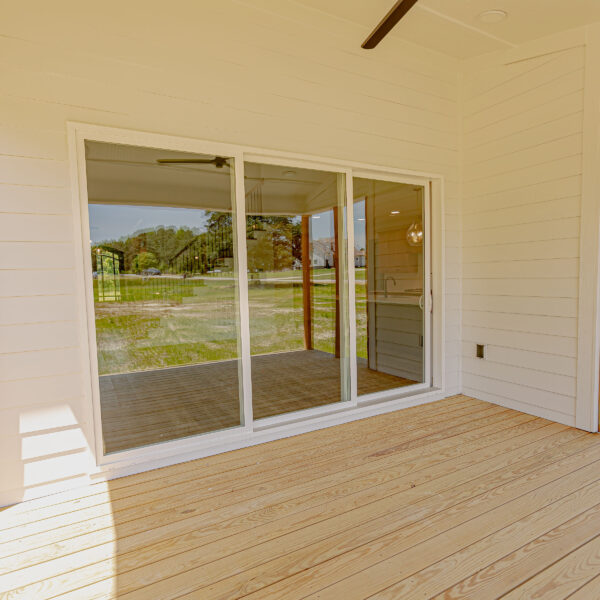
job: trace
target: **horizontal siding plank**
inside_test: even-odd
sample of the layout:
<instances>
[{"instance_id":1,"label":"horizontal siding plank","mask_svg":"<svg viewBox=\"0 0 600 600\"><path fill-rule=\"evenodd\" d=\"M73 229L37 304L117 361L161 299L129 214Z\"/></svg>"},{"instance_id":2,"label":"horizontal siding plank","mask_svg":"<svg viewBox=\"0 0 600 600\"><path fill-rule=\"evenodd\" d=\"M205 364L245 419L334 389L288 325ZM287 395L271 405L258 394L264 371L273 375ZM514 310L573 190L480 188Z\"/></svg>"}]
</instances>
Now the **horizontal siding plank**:
<instances>
[{"instance_id":1,"label":"horizontal siding plank","mask_svg":"<svg viewBox=\"0 0 600 600\"><path fill-rule=\"evenodd\" d=\"M464 150L464 159L472 168L480 163L496 159L509 153L521 152L582 132L583 126L583 112L579 110L566 116L558 116L538 126L530 126L526 129L510 135L504 135L499 139L493 139L487 138L488 141L473 148Z\"/></svg>"},{"instance_id":2,"label":"horizontal siding plank","mask_svg":"<svg viewBox=\"0 0 600 600\"><path fill-rule=\"evenodd\" d=\"M12 185L0 183L0 213L29 213L52 214L70 214L71 210L71 194L69 189L63 188L49 188L43 187Z\"/></svg>"},{"instance_id":3,"label":"horizontal siding plank","mask_svg":"<svg viewBox=\"0 0 600 600\"><path fill-rule=\"evenodd\" d=\"M497 143L513 135L516 145L519 139L527 139L530 129L551 124L562 118L581 112L583 108L583 89L578 90L553 98L541 98L538 105L501 120L484 125L473 131L469 131L464 140L465 151L470 153L480 146L485 150L487 146L493 147ZM582 125L577 127L577 132L582 130Z\"/></svg>"},{"instance_id":4,"label":"horizontal siding plank","mask_svg":"<svg viewBox=\"0 0 600 600\"><path fill-rule=\"evenodd\" d=\"M555 259L521 260L469 263L465 263L463 267L463 276L470 279L481 278L554 278L558 272L564 277L579 277L579 260L575 258L555 258Z\"/></svg>"},{"instance_id":5,"label":"horizontal siding plank","mask_svg":"<svg viewBox=\"0 0 600 600\"><path fill-rule=\"evenodd\" d=\"M492 295L479 295L465 294L462 298L462 307L464 311L478 311L493 312L497 314L507 313L514 314L568 317L577 317L577 299L573 298L529 297L522 296L516 297Z\"/></svg>"},{"instance_id":6,"label":"horizontal siding plank","mask_svg":"<svg viewBox=\"0 0 600 600\"><path fill-rule=\"evenodd\" d=\"M25 462L21 465L16 463L0 459L0 471L10 480L17 480L21 478L26 487L41 485L54 482L58 479L62 479L84 475L89 472L91 467L89 453L80 449L63 456L45 457Z\"/></svg>"},{"instance_id":7,"label":"horizontal siding plank","mask_svg":"<svg viewBox=\"0 0 600 600\"><path fill-rule=\"evenodd\" d=\"M35 377L31 376L25 379L5 381L0 381L0 416L3 409L19 408L23 415L29 414L30 406L39 404L42 399L50 412L54 409L57 403L60 407L64 401L76 400L81 405L83 381L80 373L63 374L44 377ZM43 420L47 412L44 408L39 414L40 422L40 428L44 429ZM67 424L73 424L70 419ZM47 428L51 427L48 423Z\"/></svg>"},{"instance_id":8,"label":"horizontal siding plank","mask_svg":"<svg viewBox=\"0 0 600 600\"><path fill-rule=\"evenodd\" d=\"M505 262L527 260L546 260L554 258L579 258L579 236L569 239L560 239L510 243L485 246L467 247L463 249L464 263Z\"/></svg>"},{"instance_id":9,"label":"horizontal siding plank","mask_svg":"<svg viewBox=\"0 0 600 600\"><path fill-rule=\"evenodd\" d=\"M509 296L528 296L578 298L578 278L557 278L551 279L546 278L532 279L520 279L516 278L498 279L471 279L465 278L462 285L464 294L475 294Z\"/></svg>"},{"instance_id":10,"label":"horizontal siding plank","mask_svg":"<svg viewBox=\"0 0 600 600\"><path fill-rule=\"evenodd\" d=\"M464 215L463 222L463 232L499 227L510 225L541 222L549 220L570 218L580 216L580 194L574 195L568 197L535 202L508 207L492 209Z\"/></svg>"},{"instance_id":11,"label":"horizontal siding plank","mask_svg":"<svg viewBox=\"0 0 600 600\"><path fill-rule=\"evenodd\" d=\"M82 352L80 348L60 348L51 350L33 351L10 354L0 354L0 381L7 381L23 379L30 377L43 377L55 375L62 375L81 371Z\"/></svg>"},{"instance_id":12,"label":"horizontal siding plank","mask_svg":"<svg viewBox=\"0 0 600 600\"><path fill-rule=\"evenodd\" d=\"M572 408L570 412L557 411L535 405L527 402L525 397L516 400L498 394L494 394L485 389L481 390L471 387L464 386L465 392L479 398L485 398L485 401L499 405L507 408L524 412L573 427L575 422L574 413L574 399L572 403Z\"/></svg>"},{"instance_id":13,"label":"horizontal siding plank","mask_svg":"<svg viewBox=\"0 0 600 600\"><path fill-rule=\"evenodd\" d=\"M477 112L464 118L465 132L469 133L491 123L498 122L502 120L534 108L539 104L541 99L553 99L582 90L584 86L584 80L583 67L574 70L570 70L539 86L523 92L506 101L483 108Z\"/></svg>"},{"instance_id":14,"label":"horizontal siding plank","mask_svg":"<svg viewBox=\"0 0 600 600\"><path fill-rule=\"evenodd\" d=\"M513 101L522 95L530 93L543 86L553 83L558 78L572 73L582 68L584 60L584 47L577 47L556 54L548 59L544 59L535 69L526 68L521 74L515 74L516 70L513 65L499 69L509 78L495 85L485 92L466 97L464 101L464 113L466 119L496 105L505 105Z\"/></svg>"},{"instance_id":15,"label":"horizontal siding plank","mask_svg":"<svg viewBox=\"0 0 600 600\"><path fill-rule=\"evenodd\" d=\"M48 432L44 432L23 437L22 435L0 438L0 456L8 456L17 452L21 453L23 460L29 461L49 456L55 454L69 454L83 450L88 449L88 443L84 434L80 428L76 427L62 431Z\"/></svg>"},{"instance_id":16,"label":"horizontal siding plank","mask_svg":"<svg viewBox=\"0 0 600 600\"><path fill-rule=\"evenodd\" d=\"M463 231L463 243L465 248L484 245L532 242L543 240L572 239L579 237L580 222L579 217L570 217L572 218L557 219L533 223L518 223L477 230Z\"/></svg>"},{"instance_id":17,"label":"horizontal siding plank","mask_svg":"<svg viewBox=\"0 0 600 600\"><path fill-rule=\"evenodd\" d=\"M84 415L87 411L83 407L81 396L76 396L66 399L62 399L51 396L47 397L38 395L38 401L28 402L26 406L13 401L9 407L7 402L0 401L0 435L7 437L14 436L16 431L21 435L27 435L35 433L41 433L56 429L80 427L84 429L88 426ZM0 382L0 389L17 391L24 380L6 383Z\"/></svg>"},{"instance_id":18,"label":"horizontal siding plank","mask_svg":"<svg viewBox=\"0 0 600 600\"><path fill-rule=\"evenodd\" d=\"M36 323L13 325L4 325L0 327L0 354L24 352L54 348L74 347L78 345L79 333L78 322L72 321L60 321L51 323Z\"/></svg>"},{"instance_id":19,"label":"horizontal siding plank","mask_svg":"<svg viewBox=\"0 0 600 600\"><path fill-rule=\"evenodd\" d=\"M6 184L37 185L50 187L61 188L68 186L69 182L68 163L62 160L56 160L32 158L9 156L0 156L0 183Z\"/></svg>"},{"instance_id":20,"label":"horizontal siding plank","mask_svg":"<svg viewBox=\"0 0 600 600\"><path fill-rule=\"evenodd\" d=\"M469 357L462 357L462 363L464 372L484 378L490 378L511 383L535 388L544 391L556 393L565 396L569 396L574 398L576 389L576 377L539 371L512 365L507 365L493 362L488 356L485 360Z\"/></svg>"},{"instance_id":21,"label":"horizontal siding plank","mask_svg":"<svg viewBox=\"0 0 600 600\"><path fill-rule=\"evenodd\" d=\"M577 337L577 319L573 318L553 316L543 316L488 312L480 311L470 311L465 309L463 313L462 321L464 325L477 327L502 329L508 331L514 331L534 333L541 333L573 338Z\"/></svg>"},{"instance_id":22,"label":"horizontal siding plank","mask_svg":"<svg viewBox=\"0 0 600 600\"><path fill-rule=\"evenodd\" d=\"M47 131L28 127L17 127L13 120L10 125L5 125L0 122L0 155L8 155L35 158L62 160L68 160L66 131Z\"/></svg>"},{"instance_id":23,"label":"horizontal siding plank","mask_svg":"<svg viewBox=\"0 0 600 600\"><path fill-rule=\"evenodd\" d=\"M73 245L69 243L21 242L0 241L0 269L10 270L15 269L44 269L63 268L70 269L75 267L75 251Z\"/></svg>"},{"instance_id":24,"label":"horizontal siding plank","mask_svg":"<svg viewBox=\"0 0 600 600\"><path fill-rule=\"evenodd\" d=\"M500 329L476 327L465 325L463 329L463 338L464 342L501 346L507 348L514 348L528 351L546 353L572 358L576 357L577 347L577 339L571 338L541 334L507 331Z\"/></svg>"},{"instance_id":25,"label":"horizontal siding plank","mask_svg":"<svg viewBox=\"0 0 600 600\"><path fill-rule=\"evenodd\" d=\"M15 270L6 270L0 271L0 297L34 296L55 295L64 295L75 294L75 274L74 270L68 269L57 269L51 270L31 270L27 271Z\"/></svg>"},{"instance_id":26,"label":"horizontal siding plank","mask_svg":"<svg viewBox=\"0 0 600 600\"><path fill-rule=\"evenodd\" d=\"M489 66L481 63L470 72L464 86L464 93L466 98L474 98L494 90L500 88L516 78L527 78L533 72L556 59L558 54L570 50L562 48L557 52L551 51L549 54L545 52L538 55L530 56L525 60L519 60L505 64L493 63ZM583 40L579 40L571 46L583 48Z\"/></svg>"},{"instance_id":27,"label":"horizontal siding plank","mask_svg":"<svg viewBox=\"0 0 600 600\"><path fill-rule=\"evenodd\" d=\"M488 344L485 348L485 360L495 363L505 365L509 365L542 372L568 376L569 377L576 377L577 362L575 358L555 355L539 352L534 352L492 345ZM462 360L468 359L472 359L476 357L476 344L472 342L463 342L461 345Z\"/></svg>"},{"instance_id":28,"label":"horizontal siding plank","mask_svg":"<svg viewBox=\"0 0 600 600\"><path fill-rule=\"evenodd\" d=\"M493 378L481 376L464 370L463 375L464 387L485 390L492 394L500 395L516 401L520 401L550 410L561 412L565 414L572 414L574 403L574 397L568 395L555 393L549 391L537 389L533 387L514 383L504 380L498 380Z\"/></svg>"},{"instance_id":29,"label":"horizontal siding plank","mask_svg":"<svg viewBox=\"0 0 600 600\"><path fill-rule=\"evenodd\" d=\"M0 220L0 240L3 242L13 241L40 242L64 242L71 241L73 237L73 223L72 218L68 215L45 215L23 214L3 214Z\"/></svg>"},{"instance_id":30,"label":"horizontal siding plank","mask_svg":"<svg viewBox=\"0 0 600 600\"><path fill-rule=\"evenodd\" d=\"M547 180L527 187L493 193L487 193L464 200L463 206L465 215L487 211L492 211L510 208L517 208L524 205L581 196L581 177L580 172L570 176L554 176ZM576 205L579 211L580 202L578 201Z\"/></svg>"},{"instance_id":31,"label":"horizontal siding plank","mask_svg":"<svg viewBox=\"0 0 600 600\"><path fill-rule=\"evenodd\" d=\"M483 161L473 162L468 172L465 176L465 185L471 185L477 181L514 173L530 167L582 153L582 134L578 132L569 132L564 137L556 138L550 142L534 145L526 149L508 148L502 155Z\"/></svg>"},{"instance_id":32,"label":"horizontal siding plank","mask_svg":"<svg viewBox=\"0 0 600 600\"><path fill-rule=\"evenodd\" d=\"M492 176L485 179L478 179L464 183L464 195L468 198L505 191L510 191L520 188L530 186L559 178L563 178L581 174L582 170L581 149L577 150L570 148L563 153L558 150L553 160L547 160L541 155L539 164Z\"/></svg>"},{"instance_id":33,"label":"horizontal siding plank","mask_svg":"<svg viewBox=\"0 0 600 600\"><path fill-rule=\"evenodd\" d=\"M13 325L23 323L62 321L71 320L77 314L78 304L75 295L41 296L17 297L0 297L0 325Z\"/></svg>"}]
</instances>

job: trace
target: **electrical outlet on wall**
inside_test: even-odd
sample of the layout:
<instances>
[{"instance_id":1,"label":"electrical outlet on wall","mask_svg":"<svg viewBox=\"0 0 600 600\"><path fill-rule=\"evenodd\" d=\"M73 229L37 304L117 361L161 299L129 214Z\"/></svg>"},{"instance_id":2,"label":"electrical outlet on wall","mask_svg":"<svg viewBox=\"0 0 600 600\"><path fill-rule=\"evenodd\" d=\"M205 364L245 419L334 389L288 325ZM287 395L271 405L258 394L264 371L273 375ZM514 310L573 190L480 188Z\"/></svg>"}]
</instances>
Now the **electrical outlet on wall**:
<instances>
[{"instance_id":1,"label":"electrical outlet on wall","mask_svg":"<svg viewBox=\"0 0 600 600\"><path fill-rule=\"evenodd\" d=\"M485 345L480 344L476 344L476 357L481 359L485 359Z\"/></svg>"}]
</instances>

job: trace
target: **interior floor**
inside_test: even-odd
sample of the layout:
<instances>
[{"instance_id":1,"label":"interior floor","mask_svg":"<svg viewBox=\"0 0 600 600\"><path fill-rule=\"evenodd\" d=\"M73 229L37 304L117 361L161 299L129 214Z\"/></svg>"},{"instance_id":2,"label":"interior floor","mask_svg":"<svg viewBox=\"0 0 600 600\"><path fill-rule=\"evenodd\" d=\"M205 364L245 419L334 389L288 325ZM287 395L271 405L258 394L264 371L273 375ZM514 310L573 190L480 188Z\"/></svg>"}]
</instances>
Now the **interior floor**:
<instances>
[{"instance_id":1,"label":"interior floor","mask_svg":"<svg viewBox=\"0 0 600 600\"><path fill-rule=\"evenodd\" d=\"M328 600L455 598L497 599L540 598L592 599L600 597L600 437L507 408L460 396L425 405L88 486L26 502L0 511L0 597L28 598L164 600L187 599L299 600L306 598Z\"/></svg>"},{"instance_id":2,"label":"interior floor","mask_svg":"<svg viewBox=\"0 0 600 600\"><path fill-rule=\"evenodd\" d=\"M110 453L173 439L239 426L240 421L238 360L99 377L105 452ZM340 400L340 360L325 352L300 350L292 352L252 356L253 398L253 410L255 419L331 404ZM363 395L410 385L415 381L369 369L363 361L358 362L358 394Z\"/></svg>"}]
</instances>

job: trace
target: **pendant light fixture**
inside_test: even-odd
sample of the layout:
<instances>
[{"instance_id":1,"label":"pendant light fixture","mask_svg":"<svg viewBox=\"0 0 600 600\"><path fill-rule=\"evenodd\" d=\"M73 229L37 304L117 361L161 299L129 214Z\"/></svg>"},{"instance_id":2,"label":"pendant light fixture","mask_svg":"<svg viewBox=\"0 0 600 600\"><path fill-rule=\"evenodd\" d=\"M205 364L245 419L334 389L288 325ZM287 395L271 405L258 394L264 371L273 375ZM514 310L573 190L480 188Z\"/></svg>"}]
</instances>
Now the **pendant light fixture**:
<instances>
[{"instance_id":1,"label":"pendant light fixture","mask_svg":"<svg viewBox=\"0 0 600 600\"><path fill-rule=\"evenodd\" d=\"M423 227L421 219L417 218L409 227L406 234L406 238L409 245L413 247L417 247L423 245L424 234ZM420 200L421 198L422 188L415 188ZM421 207L423 202L420 202Z\"/></svg>"},{"instance_id":2,"label":"pendant light fixture","mask_svg":"<svg viewBox=\"0 0 600 600\"><path fill-rule=\"evenodd\" d=\"M414 247L422 245L424 236L422 224L419 219L411 224L407 231L406 237L409 245Z\"/></svg>"}]
</instances>

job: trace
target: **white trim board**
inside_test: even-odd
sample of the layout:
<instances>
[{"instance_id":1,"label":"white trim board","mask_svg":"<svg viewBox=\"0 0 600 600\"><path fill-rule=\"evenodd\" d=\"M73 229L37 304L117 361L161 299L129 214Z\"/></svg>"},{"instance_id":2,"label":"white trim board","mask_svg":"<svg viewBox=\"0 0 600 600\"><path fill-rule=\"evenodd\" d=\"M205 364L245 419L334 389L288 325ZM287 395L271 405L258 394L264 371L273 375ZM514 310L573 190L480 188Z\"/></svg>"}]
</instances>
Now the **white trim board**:
<instances>
[{"instance_id":1,"label":"white trim board","mask_svg":"<svg viewBox=\"0 0 600 600\"><path fill-rule=\"evenodd\" d=\"M584 76L583 153L583 172L580 225L580 250L578 321L576 413L575 424L579 428L594 432L598 431L599 341L600 334L598 309L599 301L600 201L600 80L598 76L600 72L600 23L586 27L585 65Z\"/></svg>"}]
</instances>

